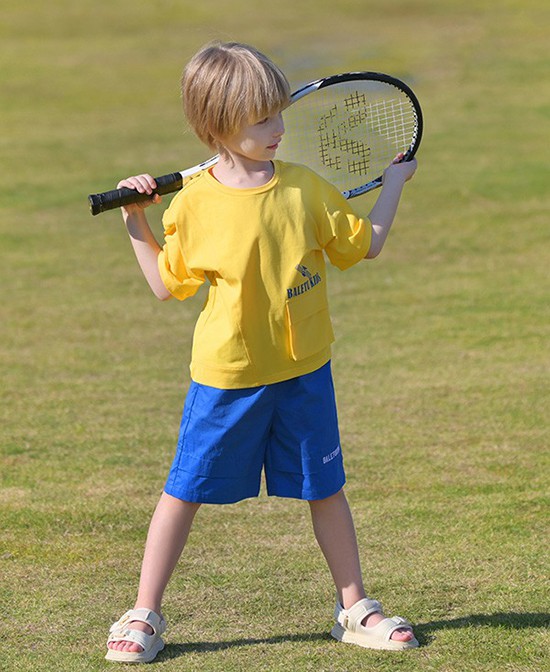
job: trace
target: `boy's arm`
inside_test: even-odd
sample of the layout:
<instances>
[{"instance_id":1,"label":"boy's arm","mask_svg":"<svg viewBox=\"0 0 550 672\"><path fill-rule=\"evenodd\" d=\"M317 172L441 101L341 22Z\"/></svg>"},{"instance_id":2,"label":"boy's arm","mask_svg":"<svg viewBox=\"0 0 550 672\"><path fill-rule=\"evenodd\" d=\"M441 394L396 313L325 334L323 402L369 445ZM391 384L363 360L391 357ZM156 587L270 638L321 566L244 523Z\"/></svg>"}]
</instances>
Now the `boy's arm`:
<instances>
[{"instance_id":1,"label":"boy's arm","mask_svg":"<svg viewBox=\"0 0 550 672\"><path fill-rule=\"evenodd\" d=\"M370 248L365 258L375 258L381 252L388 235L394 219L405 182L412 178L417 167L416 159L406 162L400 162L404 155L400 154L384 172L383 183L380 195L368 216L372 226L372 236Z\"/></svg>"},{"instance_id":2,"label":"boy's arm","mask_svg":"<svg viewBox=\"0 0 550 672\"><path fill-rule=\"evenodd\" d=\"M151 200L138 204L133 204L121 208L124 221L139 265L152 291L159 300L166 300L172 297L162 281L158 267L158 256L162 249L153 235L144 212L144 208L152 204L157 204L161 202L160 196L154 195ZM154 178L147 174L131 177L118 183L117 188L126 187L135 189L139 192L151 194L156 185Z\"/></svg>"}]
</instances>

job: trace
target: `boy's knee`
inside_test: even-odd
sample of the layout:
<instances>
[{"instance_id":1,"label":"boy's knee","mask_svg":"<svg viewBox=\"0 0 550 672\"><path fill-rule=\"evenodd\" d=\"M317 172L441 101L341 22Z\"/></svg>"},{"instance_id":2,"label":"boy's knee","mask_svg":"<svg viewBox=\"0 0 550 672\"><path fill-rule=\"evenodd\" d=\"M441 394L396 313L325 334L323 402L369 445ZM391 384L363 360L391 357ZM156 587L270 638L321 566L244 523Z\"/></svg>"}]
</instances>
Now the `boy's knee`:
<instances>
[{"instance_id":1,"label":"boy's knee","mask_svg":"<svg viewBox=\"0 0 550 672\"><path fill-rule=\"evenodd\" d=\"M345 496L343 488L340 489L340 490L333 494L325 498L316 500L309 500L310 507L311 506L321 505L325 503L329 503L337 500Z\"/></svg>"}]
</instances>

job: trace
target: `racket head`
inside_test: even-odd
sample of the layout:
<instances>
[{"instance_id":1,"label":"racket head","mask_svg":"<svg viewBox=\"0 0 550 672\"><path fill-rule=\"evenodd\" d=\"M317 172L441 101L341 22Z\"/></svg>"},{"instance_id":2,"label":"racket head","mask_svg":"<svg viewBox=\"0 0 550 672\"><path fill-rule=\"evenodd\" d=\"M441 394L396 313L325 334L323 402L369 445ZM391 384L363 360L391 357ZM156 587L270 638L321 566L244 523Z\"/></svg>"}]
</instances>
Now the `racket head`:
<instances>
[{"instance_id":1,"label":"racket head","mask_svg":"<svg viewBox=\"0 0 550 672\"><path fill-rule=\"evenodd\" d=\"M420 105L413 91L401 80L382 73L364 71L345 73L324 78L306 85L292 95L291 104L283 113L286 130L278 155L281 160L305 164L333 184L348 198L358 195L381 185L383 172L399 153L403 153L405 161L412 159L420 144L423 128L423 119Z\"/></svg>"}]
</instances>

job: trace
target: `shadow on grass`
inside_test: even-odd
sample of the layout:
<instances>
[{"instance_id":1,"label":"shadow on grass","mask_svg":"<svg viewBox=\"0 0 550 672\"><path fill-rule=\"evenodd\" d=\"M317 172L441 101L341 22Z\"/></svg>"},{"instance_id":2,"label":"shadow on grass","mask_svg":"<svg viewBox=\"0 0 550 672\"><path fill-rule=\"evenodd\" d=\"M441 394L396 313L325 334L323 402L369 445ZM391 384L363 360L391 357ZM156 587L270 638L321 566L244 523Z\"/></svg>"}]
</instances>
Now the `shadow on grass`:
<instances>
[{"instance_id":1,"label":"shadow on grass","mask_svg":"<svg viewBox=\"0 0 550 672\"><path fill-rule=\"evenodd\" d=\"M226 641L212 642L190 642L183 644L167 644L164 650L158 657L159 661L178 657L193 652L197 652L204 653L221 651L227 649L259 645L273 645L290 642L297 642L302 643L333 640L329 634L324 632L322 633L310 633L282 635L265 638L240 638Z\"/></svg>"},{"instance_id":2,"label":"shadow on grass","mask_svg":"<svg viewBox=\"0 0 550 672\"><path fill-rule=\"evenodd\" d=\"M418 623L414 625L415 632L421 646L428 646L434 640L436 631L441 630L476 627L490 627L516 629L549 627L550 623L550 613L512 613L476 614L454 619ZM280 635L267 638L239 638L226 641L208 642L192 642L181 644L167 644L165 650L158 656L159 661L175 658L193 652L215 652L235 648L259 645L274 645L291 642L304 643L327 641L335 642L327 631L322 633L311 633Z\"/></svg>"},{"instance_id":3,"label":"shadow on grass","mask_svg":"<svg viewBox=\"0 0 550 672\"><path fill-rule=\"evenodd\" d=\"M522 613L510 612L510 613L476 614L453 619L433 621L425 623L419 623L414 625L415 632L420 644L426 646L434 639L434 633L440 630L445 630L476 627L489 627L513 629L540 628L550 626L550 613Z\"/></svg>"}]
</instances>

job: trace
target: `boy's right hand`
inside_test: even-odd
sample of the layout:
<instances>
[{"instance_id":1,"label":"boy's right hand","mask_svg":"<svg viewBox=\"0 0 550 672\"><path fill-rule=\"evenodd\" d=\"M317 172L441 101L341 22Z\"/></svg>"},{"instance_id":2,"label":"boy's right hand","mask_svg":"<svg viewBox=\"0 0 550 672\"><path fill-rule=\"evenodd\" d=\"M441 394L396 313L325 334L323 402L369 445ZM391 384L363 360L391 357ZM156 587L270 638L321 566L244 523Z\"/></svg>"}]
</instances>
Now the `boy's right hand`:
<instances>
[{"instance_id":1,"label":"boy's right hand","mask_svg":"<svg viewBox=\"0 0 550 672\"><path fill-rule=\"evenodd\" d=\"M117 184L117 188L127 187L125 188L135 189L138 193L152 194L152 198L133 204L129 204L123 207L122 210L129 214L140 211L153 204L159 204L162 200L159 194L153 194L153 191L157 186L154 178L148 174L143 174L135 176L129 177L121 181Z\"/></svg>"}]
</instances>

